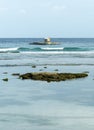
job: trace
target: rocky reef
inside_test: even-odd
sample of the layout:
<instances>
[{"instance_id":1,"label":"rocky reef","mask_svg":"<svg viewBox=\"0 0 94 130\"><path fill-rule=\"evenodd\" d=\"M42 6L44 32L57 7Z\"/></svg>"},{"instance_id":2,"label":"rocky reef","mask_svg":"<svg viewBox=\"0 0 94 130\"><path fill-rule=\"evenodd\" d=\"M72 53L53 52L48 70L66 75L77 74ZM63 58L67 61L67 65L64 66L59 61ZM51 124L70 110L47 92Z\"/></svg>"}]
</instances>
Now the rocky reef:
<instances>
[{"instance_id":1,"label":"rocky reef","mask_svg":"<svg viewBox=\"0 0 94 130\"><path fill-rule=\"evenodd\" d=\"M47 72L34 72L32 73L26 73L19 76L19 78L23 79L21 80L29 79L38 80L50 82L53 81L58 81L56 82L60 81L63 81L72 79L81 78L87 77L89 75L86 73L61 73Z\"/></svg>"}]
</instances>

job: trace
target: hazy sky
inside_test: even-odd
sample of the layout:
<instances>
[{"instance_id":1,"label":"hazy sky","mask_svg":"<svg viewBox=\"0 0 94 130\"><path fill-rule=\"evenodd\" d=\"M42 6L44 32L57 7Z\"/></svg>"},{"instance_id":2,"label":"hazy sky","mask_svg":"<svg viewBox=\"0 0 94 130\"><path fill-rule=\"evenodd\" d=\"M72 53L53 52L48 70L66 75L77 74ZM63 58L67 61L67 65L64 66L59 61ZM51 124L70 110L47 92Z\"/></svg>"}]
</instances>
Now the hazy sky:
<instances>
[{"instance_id":1,"label":"hazy sky","mask_svg":"<svg viewBox=\"0 0 94 130\"><path fill-rule=\"evenodd\" d=\"M94 37L94 0L0 0L0 37L47 37L63 37L61 38L68 37Z\"/></svg>"}]
</instances>

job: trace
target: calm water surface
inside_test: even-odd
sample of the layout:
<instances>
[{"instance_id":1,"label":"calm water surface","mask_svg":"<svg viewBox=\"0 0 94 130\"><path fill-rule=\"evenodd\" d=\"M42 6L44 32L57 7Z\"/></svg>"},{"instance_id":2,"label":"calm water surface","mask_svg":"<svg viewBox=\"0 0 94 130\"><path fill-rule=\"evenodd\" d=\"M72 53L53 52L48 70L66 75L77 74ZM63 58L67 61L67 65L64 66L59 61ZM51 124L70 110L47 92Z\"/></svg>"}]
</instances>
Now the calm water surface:
<instances>
[{"instance_id":1,"label":"calm water surface","mask_svg":"<svg viewBox=\"0 0 94 130\"><path fill-rule=\"evenodd\" d=\"M82 129L89 130L93 130L94 128L94 70L94 39L52 39L52 41L60 42L58 45L42 46L37 46L28 44L34 41L43 41L43 39L32 39L0 39L0 129L4 130L8 129L11 130L45 130L84 130ZM56 69L58 69L58 72L86 72L87 70L89 76L85 78L73 80L58 82L53 82L49 83L45 82L29 80L22 81L15 76L12 76L12 73L20 73L33 72L48 71L55 72ZM7 78L10 80L7 82L5 82L1 79ZM32 68L32 65L36 65L36 68ZM46 66L48 68L43 68Z\"/></svg>"}]
</instances>

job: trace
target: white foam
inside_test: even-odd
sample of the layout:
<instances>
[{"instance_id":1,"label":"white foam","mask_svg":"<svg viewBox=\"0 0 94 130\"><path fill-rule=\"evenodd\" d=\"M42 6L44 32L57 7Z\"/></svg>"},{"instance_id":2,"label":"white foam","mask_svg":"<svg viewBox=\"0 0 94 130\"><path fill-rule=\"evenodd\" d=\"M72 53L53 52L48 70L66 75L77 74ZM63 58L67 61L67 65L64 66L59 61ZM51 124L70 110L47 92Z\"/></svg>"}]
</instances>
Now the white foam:
<instances>
[{"instance_id":1,"label":"white foam","mask_svg":"<svg viewBox=\"0 0 94 130\"><path fill-rule=\"evenodd\" d=\"M65 48L51 48L47 47L49 48L42 48L40 49L47 50L63 50Z\"/></svg>"},{"instance_id":2,"label":"white foam","mask_svg":"<svg viewBox=\"0 0 94 130\"><path fill-rule=\"evenodd\" d=\"M45 51L39 52L41 51L38 52L34 51L30 52L26 51L25 52L21 52L19 53L30 54L63 54L65 52L61 52L55 51L56 52L52 51Z\"/></svg>"},{"instance_id":3,"label":"white foam","mask_svg":"<svg viewBox=\"0 0 94 130\"><path fill-rule=\"evenodd\" d=\"M17 48L0 48L0 52L4 52L11 51L15 51L19 49Z\"/></svg>"}]
</instances>

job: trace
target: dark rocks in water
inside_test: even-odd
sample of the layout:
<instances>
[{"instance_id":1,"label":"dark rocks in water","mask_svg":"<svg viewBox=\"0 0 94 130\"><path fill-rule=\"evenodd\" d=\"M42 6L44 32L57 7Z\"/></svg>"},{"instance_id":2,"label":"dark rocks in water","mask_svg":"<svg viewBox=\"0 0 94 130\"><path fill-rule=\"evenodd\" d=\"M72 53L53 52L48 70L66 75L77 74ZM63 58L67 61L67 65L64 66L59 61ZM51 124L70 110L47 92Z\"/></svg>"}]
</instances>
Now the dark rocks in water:
<instances>
[{"instance_id":1,"label":"dark rocks in water","mask_svg":"<svg viewBox=\"0 0 94 130\"><path fill-rule=\"evenodd\" d=\"M32 73L25 73L27 74L23 74L19 76L19 78L24 79L32 79Z\"/></svg>"},{"instance_id":2,"label":"dark rocks in water","mask_svg":"<svg viewBox=\"0 0 94 130\"><path fill-rule=\"evenodd\" d=\"M58 71L58 69L53 70L56 71Z\"/></svg>"},{"instance_id":3,"label":"dark rocks in water","mask_svg":"<svg viewBox=\"0 0 94 130\"><path fill-rule=\"evenodd\" d=\"M19 73L14 73L11 75L15 76L19 76L21 74Z\"/></svg>"},{"instance_id":4,"label":"dark rocks in water","mask_svg":"<svg viewBox=\"0 0 94 130\"><path fill-rule=\"evenodd\" d=\"M24 79L22 80L27 79L29 79L38 80L50 82L53 81L63 81L73 79L79 78L83 78L88 76L88 74L84 73L60 73L46 72L36 72L32 73L28 73L20 75L19 78Z\"/></svg>"},{"instance_id":5,"label":"dark rocks in water","mask_svg":"<svg viewBox=\"0 0 94 130\"><path fill-rule=\"evenodd\" d=\"M36 65L32 65L32 68L36 68Z\"/></svg>"},{"instance_id":6,"label":"dark rocks in water","mask_svg":"<svg viewBox=\"0 0 94 130\"><path fill-rule=\"evenodd\" d=\"M1 79L4 81L8 82L8 78L3 78L5 79Z\"/></svg>"}]
</instances>

